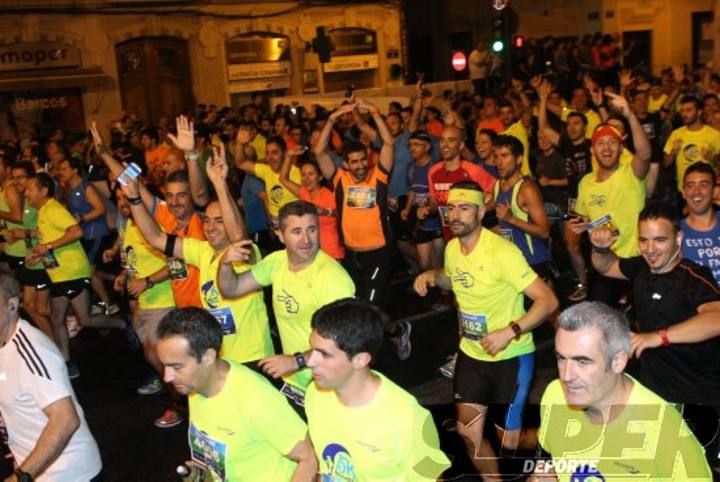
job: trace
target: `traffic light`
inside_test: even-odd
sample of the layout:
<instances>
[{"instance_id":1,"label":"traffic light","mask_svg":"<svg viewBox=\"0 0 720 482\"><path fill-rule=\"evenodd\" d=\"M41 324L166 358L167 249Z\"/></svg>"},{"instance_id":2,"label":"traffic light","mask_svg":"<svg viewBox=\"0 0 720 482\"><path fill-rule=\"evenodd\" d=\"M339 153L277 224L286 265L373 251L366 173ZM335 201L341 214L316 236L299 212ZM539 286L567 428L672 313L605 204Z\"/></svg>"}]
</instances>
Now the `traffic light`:
<instances>
[{"instance_id":1,"label":"traffic light","mask_svg":"<svg viewBox=\"0 0 720 482\"><path fill-rule=\"evenodd\" d=\"M520 35L515 35L513 40L513 44L516 49L521 49L524 45L524 37Z\"/></svg>"},{"instance_id":2,"label":"traffic light","mask_svg":"<svg viewBox=\"0 0 720 482\"><path fill-rule=\"evenodd\" d=\"M319 57L319 61L322 63L328 63L331 59L331 54L333 47L330 37L325 34L325 27L319 25L316 29L316 37L313 39L312 44L313 51L317 53Z\"/></svg>"},{"instance_id":3,"label":"traffic light","mask_svg":"<svg viewBox=\"0 0 720 482\"><path fill-rule=\"evenodd\" d=\"M506 36L505 34L506 28L504 12L500 11L493 16L492 23L492 29L491 48L493 52L500 53L504 51L506 46L505 43Z\"/></svg>"}]
</instances>

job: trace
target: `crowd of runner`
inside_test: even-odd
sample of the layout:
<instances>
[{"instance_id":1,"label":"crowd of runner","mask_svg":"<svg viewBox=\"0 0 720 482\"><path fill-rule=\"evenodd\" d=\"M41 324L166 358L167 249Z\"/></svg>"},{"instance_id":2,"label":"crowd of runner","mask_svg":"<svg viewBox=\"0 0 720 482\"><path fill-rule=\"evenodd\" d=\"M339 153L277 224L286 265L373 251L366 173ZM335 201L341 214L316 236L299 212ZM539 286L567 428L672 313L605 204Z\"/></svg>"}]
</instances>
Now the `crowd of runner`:
<instances>
[{"instance_id":1,"label":"crowd of runner","mask_svg":"<svg viewBox=\"0 0 720 482\"><path fill-rule=\"evenodd\" d=\"M707 68L691 73L673 67L658 77L607 68L601 76L542 76L530 71L499 86L477 81L474 92L447 92L435 99L420 81L409 106L393 101L386 110L351 92L333 109L279 105L272 112L262 94L237 110L204 105L152 127L129 115L108 126L93 125L86 134L38 126L6 141L0 150L0 218L4 237L0 293L0 407L17 470L8 480L100 480L101 459L68 380L82 375L68 341L81 329L123 330L130 350L143 350L148 376L136 388L139 396L166 392L168 406L154 423L163 430L189 420L190 480L267 481L364 481L437 480L450 465L429 412L400 387L372 367L384 339L390 339L401 364L412 351L412 323L387 317L391 280L411 276L412 290L450 318L445 329L461 333L457 353L442 369L453 381L456 428L481 479L500 480L502 454L522 450L535 454L526 475L539 480L576 480L577 475L624 481L639 473L651 480L709 480L720 465L718 440L699 442L676 407L697 403L720 417L720 224L715 209L720 149L720 78ZM544 322L553 325L559 378L544 389L539 429L522 423L536 364L533 330ZM636 357L640 367L629 376L624 369Z\"/></svg>"}]
</instances>

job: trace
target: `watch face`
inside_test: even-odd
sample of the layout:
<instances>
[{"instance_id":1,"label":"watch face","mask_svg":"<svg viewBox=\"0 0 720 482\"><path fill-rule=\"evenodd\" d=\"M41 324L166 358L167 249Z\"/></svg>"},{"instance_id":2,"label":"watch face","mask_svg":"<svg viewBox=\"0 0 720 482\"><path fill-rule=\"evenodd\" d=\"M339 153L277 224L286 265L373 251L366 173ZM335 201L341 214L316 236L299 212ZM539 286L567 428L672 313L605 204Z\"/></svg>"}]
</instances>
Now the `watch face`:
<instances>
[{"instance_id":1,"label":"watch face","mask_svg":"<svg viewBox=\"0 0 720 482\"><path fill-rule=\"evenodd\" d=\"M16 475L18 482L33 482L33 481L32 477L28 473L17 470L15 475Z\"/></svg>"}]
</instances>

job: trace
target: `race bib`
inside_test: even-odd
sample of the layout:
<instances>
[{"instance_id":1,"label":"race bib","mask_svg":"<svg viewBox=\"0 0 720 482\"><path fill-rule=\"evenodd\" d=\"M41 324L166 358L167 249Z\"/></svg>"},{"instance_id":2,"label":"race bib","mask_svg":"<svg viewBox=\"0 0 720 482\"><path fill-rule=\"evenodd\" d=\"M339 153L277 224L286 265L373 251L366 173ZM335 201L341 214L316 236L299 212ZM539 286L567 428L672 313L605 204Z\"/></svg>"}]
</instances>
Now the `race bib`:
<instances>
[{"instance_id":1,"label":"race bib","mask_svg":"<svg viewBox=\"0 0 720 482\"><path fill-rule=\"evenodd\" d=\"M220 441L214 439L199 429L191 422L188 434L190 445L191 455L191 459L202 466L206 467L210 471L220 480L225 480L226 471L225 468L225 463L227 456L227 445Z\"/></svg>"},{"instance_id":2,"label":"race bib","mask_svg":"<svg viewBox=\"0 0 720 482\"><path fill-rule=\"evenodd\" d=\"M187 278L188 272L186 264L184 260L179 258L172 257L167 259L167 263L169 268L169 275L171 279L176 280L183 280Z\"/></svg>"},{"instance_id":3,"label":"race bib","mask_svg":"<svg viewBox=\"0 0 720 482\"><path fill-rule=\"evenodd\" d=\"M442 226L445 227L449 227L450 223L449 218L449 206L438 206L438 211Z\"/></svg>"},{"instance_id":4,"label":"race bib","mask_svg":"<svg viewBox=\"0 0 720 482\"><path fill-rule=\"evenodd\" d=\"M376 190L368 187L358 186L350 186L347 191L346 200L346 206L351 208L364 209L373 208L376 204Z\"/></svg>"},{"instance_id":5,"label":"race bib","mask_svg":"<svg viewBox=\"0 0 720 482\"><path fill-rule=\"evenodd\" d=\"M501 228L499 232L500 235L507 240L512 243L513 241L513 234L512 229L502 228Z\"/></svg>"},{"instance_id":6,"label":"race bib","mask_svg":"<svg viewBox=\"0 0 720 482\"><path fill-rule=\"evenodd\" d=\"M212 308L207 310L217 319L220 324L223 330L223 335L231 335L236 333L236 327L234 318L231 309L228 307L224 307L222 308Z\"/></svg>"},{"instance_id":7,"label":"race bib","mask_svg":"<svg viewBox=\"0 0 720 482\"><path fill-rule=\"evenodd\" d=\"M488 332L487 324L485 315L475 315L459 312L460 335L464 338L475 341L482 339Z\"/></svg>"},{"instance_id":8,"label":"race bib","mask_svg":"<svg viewBox=\"0 0 720 482\"><path fill-rule=\"evenodd\" d=\"M297 405L304 407L305 391L298 387L288 383L284 383L280 390L283 394L291 400Z\"/></svg>"},{"instance_id":9,"label":"race bib","mask_svg":"<svg viewBox=\"0 0 720 482\"><path fill-rule=\"evenodd\" d=\"M614 223L611 215L607 214L586 225L587 230L590 231L600 227L605 227L616 235L620 234L618 229Z\"/></svg>"}]
</instances>

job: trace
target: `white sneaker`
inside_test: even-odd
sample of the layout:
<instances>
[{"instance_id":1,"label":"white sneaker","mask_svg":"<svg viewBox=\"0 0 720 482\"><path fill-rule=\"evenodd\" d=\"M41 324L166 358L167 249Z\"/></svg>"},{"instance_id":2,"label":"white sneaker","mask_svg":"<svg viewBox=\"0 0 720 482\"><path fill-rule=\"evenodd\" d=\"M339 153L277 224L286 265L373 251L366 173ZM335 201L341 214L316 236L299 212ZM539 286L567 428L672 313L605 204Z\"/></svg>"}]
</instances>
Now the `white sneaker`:
<instances>
[{"instance_id":1,"label":"white sneaker","mask_svg":"<svg viewBox=\"0 0 720 482\"><path fill-rule=\"evenodd\" d=\"M452 379L454 376L455 368L457 360L457 353L451 356L450 356L447 362L441 366L438 370L444 377Z\"/></svg>"}]
</instances>

